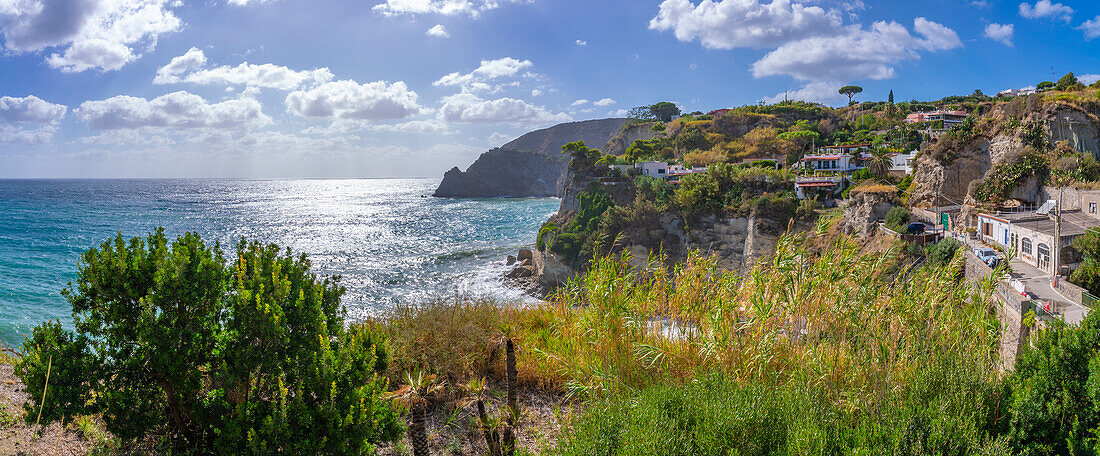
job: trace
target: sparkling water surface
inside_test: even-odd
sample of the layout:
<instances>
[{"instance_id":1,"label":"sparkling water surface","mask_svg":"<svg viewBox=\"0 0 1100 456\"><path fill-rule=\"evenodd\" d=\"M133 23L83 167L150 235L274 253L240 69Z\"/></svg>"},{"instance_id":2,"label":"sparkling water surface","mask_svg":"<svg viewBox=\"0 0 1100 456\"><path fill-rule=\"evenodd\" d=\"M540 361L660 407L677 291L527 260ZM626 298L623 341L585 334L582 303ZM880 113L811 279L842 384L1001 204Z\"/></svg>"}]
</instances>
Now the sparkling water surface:
<instances>
[{"instance_id":1,"label":"sparkling water surface","mask_svg":"<svg viewBox=\"0 0 1100 456\"><path fill-rule=\"evenodd\" d=\"M142 236L162 225L170 237L192 230L210 241L219 241L228 254L240 237L276 243L308 255L318 275L340 275L347 290L343 300L351 318L363 318L402 302L415 303L458 293L512 300L526 300L522 293L505 287L499 279L505 268L504 257L533 242L538 227L560 204L557 199L440 199L430 197L439 179L365 179L357 180L0 180L0 342L18 345L33 326L47 319L58 319L71 327L71 309L60 292L75 277L80 253L98 245L120 231L126 237Z\"/></svg>"}]
</instances>

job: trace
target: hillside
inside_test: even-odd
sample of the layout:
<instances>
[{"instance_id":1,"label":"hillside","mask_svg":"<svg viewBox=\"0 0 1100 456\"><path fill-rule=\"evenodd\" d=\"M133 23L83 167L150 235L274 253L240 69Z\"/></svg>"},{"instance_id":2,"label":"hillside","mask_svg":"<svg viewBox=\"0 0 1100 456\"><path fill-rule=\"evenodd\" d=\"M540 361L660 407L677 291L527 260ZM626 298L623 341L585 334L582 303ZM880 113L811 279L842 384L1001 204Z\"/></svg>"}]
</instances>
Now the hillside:
<instances>
[{"instance_id":1,"label":"hillside","mask_svg":"<svg viewBox=\"0 0 1100 456\"><path fill-rule=\"evenodd\" d=\"M440 197L542 197L559 196L561 186L559 182L568 164L568 156L561 153L561 146L567 143L580 140L586 143L601 146L622 132L627 119L600 119L567 123L528 133L498 148L483 153L465 172L456 167L448 171L433 196Z\"/></svg>"}]
</instances>

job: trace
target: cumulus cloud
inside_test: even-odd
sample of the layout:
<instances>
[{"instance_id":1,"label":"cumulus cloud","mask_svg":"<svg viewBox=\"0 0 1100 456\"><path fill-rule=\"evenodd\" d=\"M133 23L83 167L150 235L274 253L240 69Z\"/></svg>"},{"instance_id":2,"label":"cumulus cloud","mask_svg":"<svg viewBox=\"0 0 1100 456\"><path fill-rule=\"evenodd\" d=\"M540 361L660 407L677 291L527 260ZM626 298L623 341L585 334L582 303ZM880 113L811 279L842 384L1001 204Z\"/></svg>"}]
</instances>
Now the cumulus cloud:
<instances>
[{"instance_id":1,"label":"cumulus cloud","mask_svg":"<svg viewBox=\"0 0 1100 456\"><path fill-rule=\"evenodd\" d=\"M1100 37L1100 15L1094 18L1083 23L1078 29L1083 31L1087 40L1091 40Z\"/></svg>"},{"instance_id":2,"label":"cumulus cloud","mask_svg":"<svg viewBox=\"0 0 1100 456\"><path fill-rule=\"evenodd\" d=\"M290 92L284 101L289 113L303 117L319 119L372 122L398 120L427 111L418 104L418 94L408 88L404 82L400 81L391 84L385 81L379 81L360 84L350 79L325 83L313 89Z\"/></svg>"},{"instance_id":3,"label":"cumulus cloud","mask_svg":"<svg viewBox=\"0 0 1100 456\"><path fill-rule=\"evenodd\" d=\"M502 1L498 0L386 0L386 2L376 5L372 9L386 16L426 14L455 15L466 15L476 18L483 12L498 8ZM503 0L512 3L528 3L533 0Z\"/></svg>"},{"instance_id":4,"label":"cumulus cloud","mask_svg":"<svg viewBox=\"0 0 1100 456\"><path fill-rule=\"evenodd\" d=\"M582 40L579 39L575 41L575 44L579 46L587 46L589 42Z\"/></svg>"},{"instance_id":5,"label":"cumulus cloud","mask_svg":"<svg viewBox=\"0 0 1100 456\"><path fill-rule=\"evenodd\" d=\"M29 145L42 144L52 141L53 136L57 129L56 125L60 122L67 112L66 106L45 101L33 95L25 97L14 97L6 96L0 97L0 143Z\"/></svg>"},{"instance_id":6,"label":"cumulus cloud","mask_svg":"<svg viewBox=\"0 0 1100 456\"><path fill-rule=\"evenodd\" d=\"M589 100L585 99L579 99L572 102L571 106L581 106L589 103Z\"/></svg>"},{"instance_id":7,"label":"cumulus cloud","mask_svg":"<svg viewBox=\"0 0 1100 456\"><path fill-rule=\"evenodd\" d=\"M428 36L442 38L448 38L451 36L445 27L441 24L437 24L424 33Z\"/></svg>"},{"instance_id":8,"label":"cumulus cloud","mask_svg":"<svg viewBox=\"0 0 1100 456\"><path fill-rule=\"evenodd\" d=\"M512 137L508 135L498 132L493 132L488 138L488 143L490 147L499 147L509 142Z\"/></svg>"},{"instance_id":9,"label":"cumulus cloud","mask_svg":"<svg viewBox=\"0 0 1100 456\"><path fill-rule=\"evenodd\" d=\"M987 25L984 31L984 36L991 39L1002 43L1010 47L1014 46L1013 42L1014 28L1014 24L1002 24L992 23Z\"/></svg>"},{"instance_id":10,"label":"cumulus cloud","mask_svg":"<svg viewBox=\"0 0 1100 456\"><path fill-rule=\"evenodd\" d=\"M483 123L487 124L502 123L511 123L521 125L540 125L564 122L572 120L570 116L564 113L554 113L548 109L530 104L525 101L508 97L489 100L483 99L471 93L460 93L443 98L439 117L448 122L461 123Z\"/></svg>"},{"instance_id":11,"label":"cumulus cloud","mask_svg":"<svg viewBox=\"0 0 1100 456\"><path fill-rule=\"evenodd\" d=\"M140 57L142 50L152 50L160 34L176 31L183 25L170 9L182 4L174 0L7 0L0 2L0 32L3 36L4 49L9 52L19 53L38 52L50 49L57 50L46 57L47 64L64 72L81 72L92 69L103 71L117 70Z\"/></svg>"},{"instance_id":12,"label":"cumulus cloud","mask_svg":"<svg viewBox=\"0 0 1100 456\"><path fill-rule=\"evenodd\" d=\"M971 6L982 9L987 8L991 5L990 4L987 0L976 0L970 2Z\"/></svg>"},{"instance_id":13,"label":"cumulus cloud","mask_svg":"<svg viewBox=\"0 0 1100 456\"><path fill-rule=\"evenodd\" d=\"M166 84L179 82L182 74L188 71L203 67L207 62L204 52L198 48L192 47L185 54L173 58L170 63L158 69L156 76L153 82L156 84Z\"/></svg>"},{"instance_id":14,"label":"cumulus cloud","mask_svg":"<svg viewBox=\"0 0 1100 456\"><path fill-rule=\"evenodd\" d=\"M658 14L650 21L649 28L660 31L672 31L678 40L686 42L697 40L705 47L713 49L753 48L768 47L799 39L821 35L839 29L841 25L840 14L815 6L808 6L786 0L775 0L765 5L757 0L704 0L697 5L689 0L666 0L660 4Z\"/></svg>"},{"instance_id":15,"label":"cumulus cloud","mask_svg":"<svg viewBox=\"0 0 1100 456\"><path fill-rule=\"evenodd\" d=\"M117 96L103 100L85 101L74 111L74 115L94 130L135 129L145 127L155 127L175 129L236 129L259 128L270 124L273 120L263 113L261 103L247 95L238 98L210 104L200 96L183 91L179 91L148 100L144 98L128 96Z\"/></svg>"},{"instance_id":16,"label":"cumulus cloud","mask_svg":"<svg viewBox=\"0 0 1100 456\"><path fill-rule=\"evenodd\" d=\"M1060 3L1052 3L1051 0L1039 0L1034 5L1024 2L1019 5L1019 14L1023 17L1032 19L1049 18L1062 20L1068 23L1072 20L1074 10L1070 7Z\"/></svg>"},{"instance_id":17,"label":"cumulus cloud","mask_svg":"<svg viewBox=\"0 0 1100 456\"><path fill-rule=\"evenodd\" d=\"M787 43L770 52L752 65L752 73L757 77L786 74L802 80L817 81L840 81L863 78L880 80L895 77L894 66L901 61L919 59L921 51L935 51L952 49L963 46L957 35L953 30L919 16L914 22L914 30L924 38L914 37L906 27L895 22L876 22L867 30L855 25L845 28L842 33L831 36L812 37Z\"/></svg>"},{"instance_id":18,"label":"cumulus cloud","mask_svg":"<svg viewBox=\"0 0 1100 456\"><path fill-rule=\"evenodd\" d=\"M67 111L66 106L45 101L33 95L21 98L6 96L0 97L0 123L5 124L57 124L63 118Z\"/></svg>"},{"instance_id":19,"label":"cumulus cloud","mask_svg":"<svg viewBox=\"0 0 1100 456\"><path fill-rule=\"evenodd\" d=\"M615 99L609 98L603 98L592 103L596 106L603 107L604 107L612 105L617 103Z\"/></svg>"},{"instance_id":20,"label":"cumulus cloud","mask_svg":"<svg viewBox=\"0 0 1100 456\"><path fill-rule=\"evenodd\" d=\"M540 89L533 89L531 92L532 97L537 97L542 95L543 91Z\"/></svg>"},{"instance_id":21,"label":"cumulus cloud","mask_svg":"<svg viewBox=\"0 0 1100 456\"><path fill-rule=\"evenodd\" d=\"M268 2L272 0L227 0L227 4L238 6L246 6L250 4L260 4Z\"/></svg>"},{"instance_id":22,"label":"cumulus cloud","mask_svg":"<svg viewBox=\"0 0 1100 456\"><path fill-rule=\"evenodd\" d=\"M516 77L522 71L532 67L533 63L529 60L520 60L509 57L492 60L482 60L479 67L470 73L453 72L442 77L433 83L434 86L458 86L468 90L488 90L493 87L487 83L496 79Z\"/></svg>"},{"instance_id":23,"label":"cumulus cloud","mask_svg":"<svg viewBox=\"0 0 1100 456\"><path fill-rule=\"evenodd\" d=\"M1090 85L1100 80L1100 75L1096 74L1084 74L1086 75L1081 75L1077 77L1078 81L1085 85Z\"/></svg>"},{"instance_id":24,"label":"cumulus cloud","mask_svg":"<svg viewBox=\"0 0 1100 456\"><path fill-rule=\"evenodd\" d=\"M297 71L270 63L258 65L245 62L235 66L223 66L206 69L200 69L206 64L207 60L202 50L192 48L182 56L173 58L170 63L159 69L154 80L154 84L167 84L184 82L205 85L241 85L249 87L270 88L281 90L290 90L306 85L313 86L333 80L333 74L326 68L302 71Z\"/></svg>"},{"instance_id":25,"label":"cumulus cloud","mask_svg":"<svg viewBox=\"0 0 1100 456\"><path fill-rule=\"evenodd\" d=\"M771 104L786 100L815 102L825 104L839 100L844 97L837 92L843 84L832 82L809 82L797 90L778 93L775 96L763 98L764 102Z\"/></svg>"}]
</instances>

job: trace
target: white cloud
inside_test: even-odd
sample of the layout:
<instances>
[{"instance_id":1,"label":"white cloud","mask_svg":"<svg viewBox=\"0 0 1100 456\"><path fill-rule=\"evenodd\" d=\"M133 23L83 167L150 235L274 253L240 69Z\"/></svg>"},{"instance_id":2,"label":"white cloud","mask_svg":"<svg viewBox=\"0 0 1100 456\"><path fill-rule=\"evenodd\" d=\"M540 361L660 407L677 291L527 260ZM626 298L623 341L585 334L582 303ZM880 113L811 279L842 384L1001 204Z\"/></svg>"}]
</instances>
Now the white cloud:
<instances>
[{"instance_id":1,"label":"white cloud","mask_svg":"<svg viewBox=\"0 0 1100 456\"><path fill-rule=\"evenodd\" d=\"M50 143L57 130L56 126L44 126L36 128L31 128L0 124L0 143L8 144L27 145L37 145Z\"/></svg>"},{"instance_id":2,"label":"white cloud","mask_svg":"<svg viewBox=\"0 0 1100 456\"><path fill-rule=\"evenodd\" d=\"M428 36L442 38L448 38L451 36L445 27L441 24L437 24L424 33Z\"/></svg>"},{"instance_id":3,"label":"white cloud","mask_svg":"<svg viewBox=\"0 0 1100 456\"><path fill-rule=\"evenodd\" d=\"M23 97L16 97L4 96L0 97L0 143L32 145L49 143L57 130L56 126L67 112L67 107L45 101L33 95Z\"/></svg>"},{"instance_id":4,"label":"white cloud","mask_svg":"<svg viewBox=\"0 0 1100 456\"><path fill-rule=\"evenodd\" d=\"M983 9L988 7L992 5L986 0L976 0L970 2L971 6L972 6Z\"/></svg>"},{"instance_id":5,"label":"white cloud","mask_svg":"<svg viewBox=\"0 0 1100 456\"><path fill-rule=\"evenodd\" d=\"M81 138L77 141L84 144L109 145L142 146L164 146L173 144L176 142L162 133L158 128L145 127L143 128L107 130L100 134Z\"/></svg>"},{"instance_id":6,"label":"white cloud","mask_svg":"<svg viewBox=\"0 0 1100 456\"><path fill-rule=\"evenodd\" d=\"M151 100L129 96L117 96L103 100L85 101L73 112L76 117L87 124L89 128L97 130L132 129L144 127L156 127L176 129L230 129L257 128L272 124L272 119L263 113L260 103L246 94L239 98L211 104L198 95L181 91L164 95Z\"/></svg>"},{"instance_id":7,"label":"white cloud","mask_svg":"<svg viewBox=\"0 0 1100 456\"><path fill-rule=\"evenodd\" d=\"M418 103L418 94L408 89L405 83L400 81L391 84L385 81L379 81L360 84L351 80L342 80L323 84L313 89L292 92L286 97L285 104L289 113L303 117L324 119L354 121L386 121L403 119L426 111Z\"/></svg>"},{"instance_id":8,"label":"white cloud","mask_svg":"<svg viewBox=\"0 0 1100 456\"><path fill-rule=\"evenodd\" d=\"M21 98L6 96L0 97L0 124L24 124L28 123L41 124L57 124L64 116L67 110L66 106L45 101L33 95Z\"/></svg>"},{"instance_id":9,"label":"white cloud","mask_svg":"<svg viewBox=\"0 0 1100 456\"><path fill-rule=\"evenodd\" d=\"M1077 77L1079 82L1085 85L1090 85L1100 80L1100 74L1084 74L1086 75L1081 75Z\"/></svg>"},{"instance_id":10,"label":"white cloud","mask_svg":"<svg viewBox=\"0 0 1100 456\"><path fill-rule=\"evenodd\" d=\"M1023 17L1032 19L1045 18L1051 18L1063 20L1068 23L1072 20L1074 10L1070 7L1060 3L1052 3L1051 0L1039 0L1033 6L1026 2L1019 4L1019 14Z\"/></svg>"},{"instance_id":11,"label":"white cloud","mask_svg":"<svg viewBox=\"0 0 1100 456\"><path fill-rule=\"evenodd\" d=\"M903 26L895 22L875 22L868 31L857 25L847 27L840 33L830 36L813 37L787 43L772 51L752 65L752 73L757 77L786 74L802 80L815 81L842 81L865 78L880 80L895 77L894 65L904 60L920 59L919 52L945 50L961 47L962 44L954 30L919 17L914 20L914 30L924 38L917 39Z\"/></svg>"},{"instance_id":12,"label":"white cloud","mask_svg":"<svg viewBox=\"0 0 1100 456\"><path fill-rule=\"evenodd\" d=\"M239 6L246 6L250 4L260 4L268 2L272 0L227 0L227 3L232 5Z\"/></svg>"},{"instance_id":13,"label":"white cloud","mask_svg":"<svg viewBox=\"0 0 1100 456\"><path fill-rule=\"evenodd\" d=\"M532 97L537 97L541 95L542 95L543 91L540 89L533 89L531 92Z\"/></svg>"},{"instance_id":14,"label":"white cloud","mask_svg":"<svg viewBox=\"0 0 1100 456\"><path fill-rule=\"evenodd\" d=\"M386 2L376 5L372 9L386 16L426 14L457 15L468 15L476 18L483 12L498 8L502 0L387 0ZM528 3L532 0L503 0L512 3Z\"/></svg>"},{"instance_id":15,"label":"white cloud","mask_svg":"<svg viewBox=\"0 0 1100 456\"><path fill-rule=\"evenodd\" d=\"M579 46L587 46L589 42L582 40L579 39L575 41L575 44Z\"/></svg>"},{"instance_id":16,"label":"white cloud","mask_svg":"<svg viewBox=\"0 0 1100 456\"><path fill-rule=\"evenodd\" d=\"M1078 29L1084 31L1085 36L1087 40L1091 40L1100 37L1100 15L1099 15L1093 19L1087 21L1082 24Z\"/></svg>"},{"instance_id":17,"label":"white cloud","mask_svg":"<svg viewBox=\"0 0 1100 456\"><path fill-rule=\"evenodd\" d=\"M991 39L1002 43L1010 47L1014 46L1013 42L1014 28L1014 24L1002 24L992 23L987 25L984 31L984 36Z\"/></svg>"},{"instance_id":18,"label":"white cloud","mask_svg":"<svg viewBox=\"0 0 1100 456\"><path fill-rule=\"evenodd\" d=\"M617 103L615 99L609 98L603 98L592 103L596 106L603 107L604 107L612 105Z\"/></svg>"},{"instance_id":19,"label":"white cloud","mask_svg":"<svg viewBox=\"0 0 1100 456\"><path fill-rule=\"evenodd\" d=\"M589 100L585 99L579 99L572 102L571 106L579 106L584 105L589 103Z\"/></svg>"},{"instance_id":20,"label":"white cloud","mask_svg":"<svg viewBox=\"0 0 1100 456\"><path fill-rule=\"evenodd\" d=\"M207 62L204 52L198 48L192 47L185 54L173 58L170 63L158 69L156 76L154 79L154 84L166 84L179 82L182 74L188 71L203 67Z\"/></svg>"},{"instance_id":21,"label":"white cloud","mask_svg":"<svg viewBox=\"0 0 1100 456\"><path fill-rule=\"evenodd\" d=\"M673 31L677 39L685 42L699 40L705 48L720 49L771 47L795 40L821 35L840 28L842 18L834 11L827 11L817 6L808 6L786 0L774 0L766 5L757 0L703 0L697 5L689 0L666 0L660 4L658 15L650 21L649 28L660 31Z\"/></svg>"},{"instance_id":22,"label":"white cloud","mask_svg":"<svg viewBox=\"0 0 1100 456\"><path fill-rule=\"evenodd\" d=\"M80 72L92 69L103 71L117 70L140 57L142 52L152 50L160 34L179 30L182 24L170 9L183 4L175 0L2 0L0 4L0 30L6 51L15 53L38 52L50 49L57 50L46 57L47 64L64 72Z\"/></svg>"},{"instance_id":23,"label":"white cloud","mask_svg":"<svg viewBox=\"0 0 1100 456\"><path fill-rule=\"evenodd\" d=\"M493 88L488 82L496 79L516 77L520 72L533 66L531 60L520 60L509 57L492 60L482 60L479 67L470 73L453 72L442 77L433 83L434 86L459 86L469 90L489 90Z\"/></svg>"},{"instance_id":24,"label":"white cloud","mask_svg":"<svg viewBox=\"0 0 1100 456\"><path fill-rule=\"evenodd\" d=\"M502 98L490 100L483 99L471 93L462 93L443 97L440 112L441 118L449 122L460 123L508 123L531 126L565 122L572 120L570 116L564 113L554 113L543 107L536 106L521 100L510 98Z\"/></svg>"},{"instance_id":25,"label":"white cloud","mask_svg":"<svg viewBox=\"0 0 1100 456\"><path fill-rule=\"evenodd\" d=\"M614 111L610 111L608 114L613 117L625 117L629 115L629 111L625 109L619 109Z\"/></svg>"},{"instance_id":26,"label":"white cloud","mask_svg":"<svg viewBox=\"0 0 1100 456\"><path fill-rule=\"evenodd\" d=\"M508 135L497 132L493 132L488 138L488 143L490 147L499 147L509 142L512 137Z\"/></svg>"},{"instance_id":27,"label":"white cloud","mask_svg":"<svg viewBox=\"0 0 1100 456\"><path fill-rule=\"evenodd\" d=\"M773 104L786 100L815 102L825 104L839 100L844 97L837 92L843 84L831 82L811 82L806 84L797 90L793 91L777 93L775 96L763 98L766 103Z\"/></svg>"},{"instance_id":28,"label":"white cloud","mask_svg":"<svg viewBox=\"0 0 1100 456\"><path fill-rule=\"evenodd\" d=\"M290 90L306 85L313 86L333 80L333 74L326 68L303 71L292 70L287 67L270 64L255 65L244 62L235 67L223 66L207 69L199 69L206 64L207 60L202 50L192 48L182 56L173 58L169 64L159 69L154 80L154 84L167 84L184 82L205 85L240 85L251 87L273 88L280 90Z\"/></svg>"}]
</instances>

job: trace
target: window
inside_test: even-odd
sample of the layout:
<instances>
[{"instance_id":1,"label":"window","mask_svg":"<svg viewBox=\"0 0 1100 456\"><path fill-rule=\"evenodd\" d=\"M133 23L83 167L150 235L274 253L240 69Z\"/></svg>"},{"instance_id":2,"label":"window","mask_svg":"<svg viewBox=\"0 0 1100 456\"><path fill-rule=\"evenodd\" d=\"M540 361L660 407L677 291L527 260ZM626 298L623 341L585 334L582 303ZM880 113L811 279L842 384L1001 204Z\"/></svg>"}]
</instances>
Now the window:
<instances>
[{"instance_id":1,"label":"window","mask_svg":"<svg viewBox=\"0 0 1100 456\"><path fill-rule=\"evenodd\" d=\"M1097 203L1095 202L1090 202L1089 205L1089 212L1090 214L1094 214L1096 213Z\"/></svg>"},{"instance_id":2,"label":"window","mask_svg":"<svg viewBox=\"0 0 1100 456\"><path fill-rule=\"evenodd\" d=\"M664 174L666 173L666 169L659 169L657 170L658 174Z\"/></svg>"},{"instance_id":3,"label":"window","mask_svg":"<svg viewBox=\"0 0 1100 456\"><path fill-rule=\"evenodd\" d=\"M1023 238L1021 244L1021 249L1024 254L1028 255L1032 255L1032 241L1028 238Z\"/></svg>"}]
</instances>

